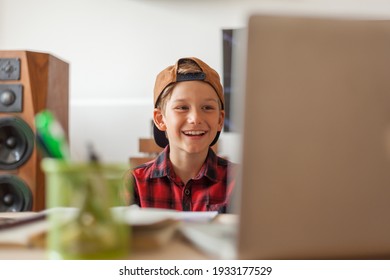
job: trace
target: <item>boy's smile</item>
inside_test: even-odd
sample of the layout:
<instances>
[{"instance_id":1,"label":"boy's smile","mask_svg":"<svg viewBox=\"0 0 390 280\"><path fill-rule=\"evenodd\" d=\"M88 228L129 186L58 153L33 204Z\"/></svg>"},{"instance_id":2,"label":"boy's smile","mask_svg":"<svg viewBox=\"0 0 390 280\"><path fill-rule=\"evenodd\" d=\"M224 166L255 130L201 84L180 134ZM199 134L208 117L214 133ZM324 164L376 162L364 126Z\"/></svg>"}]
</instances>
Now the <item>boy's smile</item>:
<instances>
[{"instance_id":1,"label":"boy's smile","mask_svg":"<svg viewBox=\"0 0 390 280\"><path fill-rule=\"evenodd\" d=\"M203 131L183 131L184 134L190 136L196 136L203 135L207 132Z\"/></svg>"}]
</instances>

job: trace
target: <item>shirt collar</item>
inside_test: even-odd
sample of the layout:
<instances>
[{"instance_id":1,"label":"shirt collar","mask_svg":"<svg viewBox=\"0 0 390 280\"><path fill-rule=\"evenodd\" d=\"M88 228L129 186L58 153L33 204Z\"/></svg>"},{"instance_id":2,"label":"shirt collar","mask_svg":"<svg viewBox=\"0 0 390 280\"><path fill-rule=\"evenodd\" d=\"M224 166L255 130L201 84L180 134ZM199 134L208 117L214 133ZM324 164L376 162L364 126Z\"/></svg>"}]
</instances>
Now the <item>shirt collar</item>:
<instances>
[{"instance_id":1,"label":"shirt collar","mask_svg":"<svg viewBox=\"0 0 390 280\"><path fill-rule=\"evenodd\" d=\"M153 170L152 175L151 173L151 178L159 178L169 176L171 169L171 164L169 160L169 144L157 157L154 163ZM210 147L205 162L202 166L200 171L194 179L199 179L204 176L208 178L213 181L217 181L217 174L218 158L214 151Z\"/></svg>"},{"instance_id":2,"label":"shirt collar","mask_svg":"<svg viewBox=\"0 0 390 280\"><path fill-rule=\"evenodd\" d=\"M167 145L164 149L157 157L153 165L153 170L151 176L151 178L159 178L163 177L168 176L171 166L168 158L169 152L169 145Z\"/></svg>"},{"instance_id":3,"label":"shirt collar","mask_svg":"<svg viewBox=\"0 0 390 280\"><path fill-rule=\"evenodd\" d=\"M217 181L217 174L218 158L217 156L211 148L209 148L208 154L206 159L205 162L201 168L200 172L198 174L194 179L199 179L204 176L208 178L213 181Z\"/></svg>"}]
</instances>

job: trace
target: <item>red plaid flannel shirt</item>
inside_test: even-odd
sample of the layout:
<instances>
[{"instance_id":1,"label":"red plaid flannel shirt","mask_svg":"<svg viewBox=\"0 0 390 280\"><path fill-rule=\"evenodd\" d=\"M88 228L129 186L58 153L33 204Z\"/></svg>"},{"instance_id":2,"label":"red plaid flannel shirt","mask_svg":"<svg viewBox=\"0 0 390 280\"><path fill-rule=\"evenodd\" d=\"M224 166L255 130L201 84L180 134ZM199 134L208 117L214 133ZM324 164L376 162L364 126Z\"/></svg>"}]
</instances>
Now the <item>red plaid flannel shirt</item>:
<instances>
[{"instance_id":1,"label":"red plaid flannel shirt","mask_svg":"<svg viewBox=\"0 0 390 280\"><path fill-rule=\"evenodd\" d=\"M134 194L133 201L141 207L147 207L173 209L184 211L217 211L221 213L225 213L236 181L235 175L236 165L225 159L219 157L210 149L207 157L197 176L184 184L180 178L175 173L169 158L169 146L167 146L159 155L155 160L144 164L133 169L132 175Z\"/></svg>"}]
</instances>

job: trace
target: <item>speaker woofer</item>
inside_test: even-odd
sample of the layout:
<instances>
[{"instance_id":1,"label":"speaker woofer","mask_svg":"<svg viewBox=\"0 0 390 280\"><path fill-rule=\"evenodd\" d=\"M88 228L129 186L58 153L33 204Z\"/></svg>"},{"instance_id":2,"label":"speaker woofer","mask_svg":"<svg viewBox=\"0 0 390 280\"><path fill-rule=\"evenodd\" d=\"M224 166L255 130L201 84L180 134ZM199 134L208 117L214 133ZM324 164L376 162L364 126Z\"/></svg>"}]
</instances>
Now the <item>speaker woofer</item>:
<instances>
[{"instance_id":1,"label":"speaker woofer","mask_svg":"<svg viewBox=\"0 0 390 280\"><path fill-rule=\"evenodd\" d=\"M4 118L0 118L0 169L4 169L8 170L17 168L27 161L30 157L33 151L34 145L34 133L26 122L16 117L6 117Z\"/></svg>"},{"instance_id":2,"label":"speaker woofer","mask_svg":"<svg viewBox=\"0 0 390 280\"><path fill-rule=\"evenodd\" d=\"M9 212L30 211L32 210L33 200L32 194L28 186L20 179L16 176L12 175L0 175L0 212Z\"/></svg>"}]
</instances>

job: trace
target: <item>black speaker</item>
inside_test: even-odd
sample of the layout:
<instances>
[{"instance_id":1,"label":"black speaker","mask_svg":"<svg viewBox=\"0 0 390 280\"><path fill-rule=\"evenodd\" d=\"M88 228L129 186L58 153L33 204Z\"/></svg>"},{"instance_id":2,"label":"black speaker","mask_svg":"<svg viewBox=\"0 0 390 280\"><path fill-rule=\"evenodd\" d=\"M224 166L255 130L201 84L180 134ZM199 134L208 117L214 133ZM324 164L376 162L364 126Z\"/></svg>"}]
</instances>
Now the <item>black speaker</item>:
<instances>
[{"instance_id":1,"label":"black speaker","mask_svg":"<svg viewBox=\"0 0 390 280\"><path fill-rule=\"evenodd\" d=\"M44 175L40 168L41 154L37 149L36 140L35 115L43 109L48 109L54 113L68 135L68 118L69 64L49 54L25 51L0 51L0 212L13 211L39 211L45 208L45 185Z\"/></svg>"}]
</instances>

